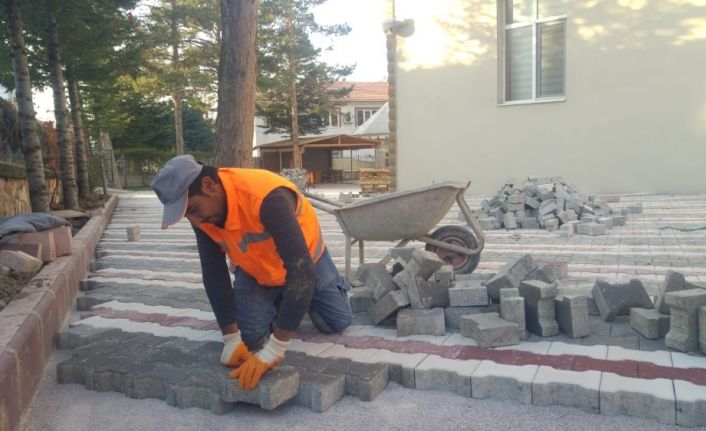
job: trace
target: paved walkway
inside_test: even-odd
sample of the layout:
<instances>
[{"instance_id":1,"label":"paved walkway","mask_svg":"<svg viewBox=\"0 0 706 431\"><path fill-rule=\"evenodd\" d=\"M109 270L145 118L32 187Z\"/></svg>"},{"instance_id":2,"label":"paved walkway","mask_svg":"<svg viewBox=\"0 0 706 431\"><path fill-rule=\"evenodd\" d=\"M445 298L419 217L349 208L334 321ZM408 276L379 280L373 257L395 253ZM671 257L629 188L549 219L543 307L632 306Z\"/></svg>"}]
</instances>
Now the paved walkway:
<instances>
[{"instance_id":1,"label":"paved walkway","mask_svg":"<svg viewBox=\"0 0 706 431\"><path fill-rule=\"evenodd\" d=\"M667 350L661 341L648 340L631 330L625 321L608 324L594 317L591 322L592 336L577 340L562 336L543 339L535 336L517 346L495 349L478 349L472 340L451 332L442 337L425 336L397 337L394 329L369 326L365 316L356 316L356 323L340 336L326 336L304 329L289 349L324 358L342 357L365 363L383 362L391 365L391 379L409 387L450 391L477 398L511 399L526 404L567 405L605 414L627 414L648 417L664 423L704 424L706 419L706 358ZM118 329L132 333L146 333L167 339L186 339L198 343L221 340L201 284L201 276L193 235L186 221L160 232L161 205L150 193L122 195L118 208L98 248L96 265L84 287L91 290L78 301L79 309L85 310L73 325L76 331ZM685 196L628 195L611 205L614 209L641 201L644 214L629 218L625 226L611 229L609 235L598 237L578 236L567 238L541 230L490 231L476 276L483 277L495 272L508 261L527 253L539 258L569 262L569 277L562 279L563 290L588 293L597 276L620 281L639 276L653 295L668 269L680 271L691 281L706 281L706 231L683 232L662 227L692 228L706 225L706 196ZM334 261L343 267L343 236L334 217L320 213L322 228ZM372 261L385 255L391 244L366 245L366 256ZM125 227L141 226L141 241L126 243ZM459 213L455 207L440 224L458 224ZM337 197L338 190L324 190L328 198ZM479 206L480 198L469 198L471 207Z\"/></svg>"}]
</instances>

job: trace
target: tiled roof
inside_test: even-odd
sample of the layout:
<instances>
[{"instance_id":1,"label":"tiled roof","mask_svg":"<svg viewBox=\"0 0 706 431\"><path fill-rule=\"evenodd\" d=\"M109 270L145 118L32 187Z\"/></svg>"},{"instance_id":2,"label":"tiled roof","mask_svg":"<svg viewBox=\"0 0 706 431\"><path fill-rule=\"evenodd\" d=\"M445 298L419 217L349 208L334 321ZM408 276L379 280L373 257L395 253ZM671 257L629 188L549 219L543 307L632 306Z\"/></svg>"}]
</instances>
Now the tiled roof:
<instances>
[{"instance_id":1,"label":"tiled roof","mask_svg":"<svg viewBox=\"0 0 706 431\"><path fill-rule=\"evenodd\" d=\"M388 101L388 86L387 82L337 82L332 85L335 89L352 86L354 88L344 100L353 101Z\"/></svg>"}]
</instances>

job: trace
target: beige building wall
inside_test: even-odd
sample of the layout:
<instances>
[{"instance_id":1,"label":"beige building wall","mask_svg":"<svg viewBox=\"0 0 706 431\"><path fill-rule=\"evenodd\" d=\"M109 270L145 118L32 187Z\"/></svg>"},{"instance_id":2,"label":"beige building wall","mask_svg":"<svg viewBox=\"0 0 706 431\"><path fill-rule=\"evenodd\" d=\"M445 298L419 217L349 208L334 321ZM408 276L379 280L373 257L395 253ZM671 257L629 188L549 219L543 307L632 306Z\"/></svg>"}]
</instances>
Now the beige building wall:
<instances>
[{"instance_id":1,"label":"beige building wall","mask_svg":"<svg viewBox=\"0 0 706 431\"><path fill-rule=\"evenodd\" d=\"M495 193L506 179L532 175L545 176L562 175L586 193L627 192L706 192L706 0L590 0L568 1L566 55L566 100L562 102L499 106L497 1L493 0L437 0L433 2L395 0L397 19L414 18L416 30L412 36L398 39L398 180L400 190L444 180L472 180L472 193Z\"/></svg>"}]
</instances>

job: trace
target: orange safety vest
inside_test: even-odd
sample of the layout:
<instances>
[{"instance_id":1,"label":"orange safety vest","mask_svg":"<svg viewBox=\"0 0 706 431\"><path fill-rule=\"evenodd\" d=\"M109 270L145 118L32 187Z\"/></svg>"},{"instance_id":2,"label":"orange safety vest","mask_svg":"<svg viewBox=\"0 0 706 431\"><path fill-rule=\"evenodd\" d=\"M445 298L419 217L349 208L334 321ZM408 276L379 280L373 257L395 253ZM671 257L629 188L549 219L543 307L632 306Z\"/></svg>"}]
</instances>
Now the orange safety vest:
<instances>
[{"instance_id":1,"label":"orange safety vest","mask_svg":"<svg viewBox=\"0 0 706 431\"><path fill-rule=\"evenodd\" d=\"M227 197L227 216L223 229L211 223L202 223L198 227L214 240L234 263L251 276L262 286L281 286L285 284L286 271L284 264L277 251L273 240L260 220L260 207L265 197L276 188L285 187L296 193L297 199L295 213L311 256L315 263L324 252L324 243L317 218L313 207L292 182L272 172L260 169L219 168L218 175Z\"/></svg>"}]
</instances>

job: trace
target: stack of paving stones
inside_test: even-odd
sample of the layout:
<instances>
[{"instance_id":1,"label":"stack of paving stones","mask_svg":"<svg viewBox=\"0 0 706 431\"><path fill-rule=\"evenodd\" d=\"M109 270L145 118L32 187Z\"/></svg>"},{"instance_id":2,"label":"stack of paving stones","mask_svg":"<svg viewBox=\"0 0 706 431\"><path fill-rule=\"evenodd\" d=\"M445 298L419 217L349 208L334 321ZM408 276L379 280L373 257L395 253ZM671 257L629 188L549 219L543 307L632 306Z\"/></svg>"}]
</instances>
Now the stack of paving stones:
<instances>
[{"instance_id":1,"label":"stack of paving stones","mask_svg":"<svg viewBox=\"0 0 706 431\"><path fill-rule=\"evenodd\" d=\"M510 230L521 228L530 229L538 229L543 228L549 231L561 230L562 235L571 237L575 234L604 235L609 227L625 225L625 216L632 210L627 208L619 213L613 211L605 201L598 196L581 194L561 177L528 177L525 181L508 180L493 198L481 202L481 214L478 221L484 229L488 230L504 228Z\"/></svg>"},{"instance_id":2,"label":"stack of paving stones","mask_svg":"<svg viewBox=\"0 0 706 431\"><path fill-rule=\"evenodd\" d=\"M150 334L125 332L115 329L96 328L78 324L57 335L57 349L72 349L72 357L58 364L57 373L59 383L74 383L84 385L88 390L120 392L134 399L154 398L164 400L167 404L181 408L195 407L209 410L216 414L222 414L230 410L239 402L257 405L266 410L272 410L288 402L307 407L317 412L324 412L346 395L354 396L364 401L373 401L385 388L389 380L388 365L383 363L362 363L343 358L320 358L297 352L287 352L285 359L277 368L265 374L256 388L252 390L241 389L236 381L228 378L229 369L220 364L221 342L201 342L174 337L161 337Z\"/></svg>"},{"instance_id":3,"label":"stack of paving stones","mask_svg":"<svg viewBox=\"0 0 706 431\"><path fill-rule=\"evenodd\" d=\"M657 340L664 339L664 346L683 352L691 352L700 351L706 354L706 285L690 282L679 272L668 271L655 299L654 304L640 279L632 279L625 283L612 283L599 278L594 284L591 298L583 298L579 296L559 296L556 300L556 308L558 315L560 309L570 307L579 307L596 308L591 314L598 314L604 322L620 322L629 319L629 326L647 340ZM573 332L562 319L558 319L561 330L568 334Z\"/></svg>"},{"instance_id":4,"label":"stack of paving stones","mask_svg":"<svg viewBox=\"0 0 706 431\"><path fill-rule=\"evenodd\" d=\"M525 255L509 263L488 280L474 275L455 275L451 266L445 265L435 254L412 248L393 248L390 253L395 260L392 273L381 263L362 264L353 276L360 286L351 294L351 306L354 313L366 313L374 325L396 325L398 336L423 335L444 335L449 328L459 330L461 335L473 339L479 347L495 347L513 345L529 338L529 333L542 337L551 337L563 333L571 339L589 336L589 314L587 297L579 295L559 295L559 265L535 262L531 255Z\"/></svg>"}]
</instances>

